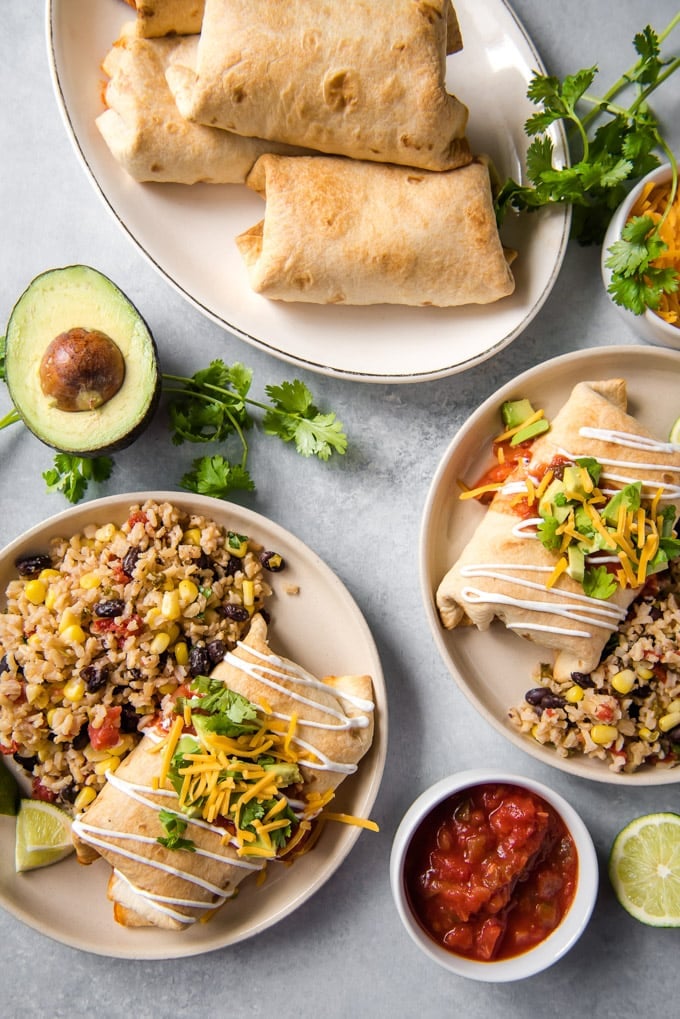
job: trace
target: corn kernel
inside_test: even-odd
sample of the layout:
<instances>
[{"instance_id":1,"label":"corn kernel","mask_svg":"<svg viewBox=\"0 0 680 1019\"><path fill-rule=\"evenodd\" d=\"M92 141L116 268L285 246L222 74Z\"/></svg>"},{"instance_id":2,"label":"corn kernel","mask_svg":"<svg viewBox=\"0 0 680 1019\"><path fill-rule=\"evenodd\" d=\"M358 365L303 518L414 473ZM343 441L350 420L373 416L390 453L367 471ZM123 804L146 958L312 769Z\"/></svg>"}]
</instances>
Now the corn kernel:
<instances>
[{"instance_id":1,"label":"corn kernel","mask_svg":"<svg viewBox=\"0 0 680 1019\"><path fill-rule=\"evenodd\" d=\"M46 742L38 747L36 754L40 763L45 763L50 760L54 753L54 748L53 744Z\"/></svg>"},{"instance_id":2,"label":"corn kernel","mask_svg":"<svg viewBox=\"0 0 680 1019\"><path fill-rule=\"evenodd\" d=\"M188 528L183 535L183 540L185 544L200 546L201 540L201 532L199 528Z\"/></svg>"},{"instance_id":3,"label":"corn kernel","mask_svg":"<svg viewBox=\"0 0 680 1019\"><path fill-rule=\"evenodd\" d=\"M82 644L86 638L86 633L79 624L73 624L62 631L61 636L64 641L71 644Z\"/></svg>"},{"instance_id":4,"label":"corn kernel","mask_svg":"<svg viewBox=\"0 0 680 1019\"><path fill-rule=\"evenodd\" d=\"M144 617L144 622L148 627L153 629L164 624L165 619L160 608L156 607L151 607Z\"/></svg>"},{"instance_id":5,"label":"corn kernel","mask_svg":"<svg viewBox=\"0 0 680 1019\"><path fill-rule=\"evenodd\" d=\"M666 713L668 713L680 711L680 699L676 698L670 702L666 709Z\"/></svg>"},{"instance_id":6,"label":"corn kernel","mask_svg":"<svg viewBox=\"0 0 680 1019\"><path fill-rule=\"evenodd\" d=\"M59 571L52 568L46 568L41 570L39 574L39 579L49 582L50 579L60 577Z\"/></svg>"},{"instance_id":7,"label":"corn kernel","mask_svg":"<svg viewBox=\"0 0 680 1019\"><path fill-rule=\"evenodd\" d=\"M171 644L175 642L179 637L181 632L178 624L173 622L169 624L166 628L166 630L169 636Z\"/></svg>"},{"instance_id":8,"label":"corn kernel","mask_svg":"<svg viewBox=\"0 0 680 1019\"><path fill-rule=\"evenodd\" d=\"M27 582L24 589L24 593L31 604L38 605L44 602L47 591L47 584L43 581L39 579L34 579Z\"/></svg>"},{"instance_id":9,"label":"corn kernel","mask_svg":"<svg viewBox=\"0 0 680 1019\"><path fill-rule=\"evenodd\" d=\"M183 666L187 665L189 660L189 651L186 642L180 641L175 644L174 649L174 653L175 659L178 665Z\"/></svg>"},{"instance_id":10,"label":"corn kernel","mask_svg":"<svg viewBox=\"0 0 680 1019\"><path fill-rule=\"evenodd\" d=\"M155 654L162 654L168 647L170 643L170 637L168 633L161 631L155 635L149 646L150 653Z\"/></svg>"},{"instance_id":11,"label":"corn kernel","mask_svg":"<svg viewBox=\"0 0 680 1019\"><path fill-rule=\"evenodd\" d=\"M48 726L52 728L53 723L56 712L56 708L51 708L46 714L46 718Z\"/></svg>"},{"instance_id":12,"label":"corn kernel","mask_svg":"<svg viewBox=\"0 0 680 1019\"><path fill-rule=\"evenodd\" d=\"M632 689L636 682L636 673L631 669L625 669L618 672L612 677L611 682L612 687L619 693L623 695L628 694Z\"/></svg>"},{"instance_id":13,"label":"corn kernel","mask_svg":"<svg viewBox=\"0 0 680 1019\"><path fill-rule=\"evenodd\" d=\"M680 724L680 711L672 711L659 718L657 723L659 728L662 732L668 732Z\"/></svg>"},{"instance_id":14,"label":"corn kernel","mask_svg":"<svg viewBox=\"0 0 680 1019\"><path fill-rule=\"evenodd\" d=\"M617 726L600 724L596 724L592 726L590 734L592 741L596 744L602 746L606 746L612 743L618 735L618 731Z\"/></svg>"},{"instance_id":15,"label":"corn kernel","mask_svg":"<svg viewBox=\"0 0 680 1019\"><path fill-rule=\"evenodd\" d=\"M227 549L231 555L241 558L245 555L248 549L248 537L243 535L236 534L235 532L229 531L227 541Z\"/></svg>"},{"instance_id":16,"label":"corn kernel","mask_svg":"<svg viewBox=\"0 0 680 1019\"><path fill-rule=\"evenodd\" d=\"M66 608L62 614L58 626L59 633L61 634L71 626L80 622L80 617L70 608Z\"/></svg>"},{"instance_id":17,"label":"corn kernel","mask_svg":"<svg viewBox=\"0 0 680 1019\"><path fill-rule=\"evenodd\" d=\"M199 594L199 590L196 584L191 579L184 579L179 582L178 588L180 603L183 607L188 605L195 601Z\"/></svg>"},{"instance_id":18,"label":"corn kernel","mask_svg":"<svg viewBox=\"0 0 680 1019\"><path fill-rule=\"evenodd\" d=\"M254 583L249 580L244 580L242 587L243 603L245 608L252 613L254 606Z\"/></svg>"},{"instance_id":19,"label":"corn kernel","mask_svg":"<svg viewBox=\"0 0 680 1019\"><path fill-rule=\"evenodd\" d=\"M85 809L96 797L96 792L94 788L90 786L85 786L79 792L74 801L74 806L77 812Z\"/></svg>"},{"instance_id":20,"label":"corn kernel","mask_svg":"<svg viewBox=\"0 0 680 1019\"><path fill-rule=\"evenodd\" d=\"M89 742L85 748L84 747L83 753L87 761L92 763L104 760L111 756L111 752L110 749L96 750Z\"/></svg>"},{"instance_id":21,"label":"corn kernel","mask_svg":"<svg viewBox=\"0 0 680 1019\"><path fill-rule=\"evenodd\" d=\"M654 673L653 669L649 668L645 663L639 663L635 665L635 672L639 678L645 681L652 679L654 677Z\"/></svg>"},{"instance_id":22,"label":"corn kernel","mask_svg":"<svg viewBox=\"0 0 680 1019\"><path fill-rule=\"evenodd\" d=\"M64 698L72 702L77 702L81 700L85 693L85 684L81 678L69 680L63 688L63 694Z\"/></svg>"},{"instance_id":23,"label":"corn kernel","mask_svg":"<svg viewBox=\"0 0 680 1019\"><path fill-rule=\"evenodd\" d=\"M122 735L117 743L107 749L108 754L116 757L120 757L131 749L133 745L133 741L131 737L127 735Z\"/></svg>"},{"instance_id":24,"label":"corn kernel","mask_svg":"<svg viewBox=\"0 0 680 1019\"><path fill-rule=\"evenodd\" d=\"M638 731L639 738L647 742L655 742L659 738L659 734L658 730L651 730L647 727L642 726Z\"/></svg>"},{"instance_id":25,"label":"corn kernel","mask_svg":"<svg viewBox=\"0 0 680 1019\"><path fill-rule=\"evenodd\" d=\"M100 584L102 579L97 573L92 572L81 575L79 582L80 587L85 590L91 590L97 588Z\"/></svg>"},{"instance_id":26,"label":"corn kernel","mask_svg":"<svg viewBox=\"0 0 680 1019\"><path fill-rule=\"evenodd\" d=\"M170 577L166 576L163 582L162 589L164 591L172 591L174 587L174 580Z\"/></svg>"},{"instance_id":27,"label":"corn kernel","mask_svg":"<svg viewBox=\"0 0 680 1019\"><path fill-rule=\"evenodd\" d=\"M168 694L173 693L176 689L177 684L174 682L169 682L159 687L160 693L164 695Z\"/></svg>"},{"instance_id":28,"label":"corn kernel","mask_svg":"<svg viewBox=\"0 0 680 1019\"><path fill-rule=\"evenodd\" d=\"M41 650L42 646L42 636L38 633L32 633L27 639L27 644L32 648L36 650Z\"/></svg>"},{"instance_id":29,"label":"corn kernel","mask_svg":"<svg viewBox=\"0 0 680 1019\"><path fill-rule=\"evenodd\" d=\"M575 684L569 688L564 695L567 702L573 704L580 702L584 696L584 690L580 685Z\"/></svg>"},{"instance_id":30,"label":"corn kernel","mask_svg":"<svg viewBox=\"0 0 680 1019\"><path fill-rule=\"evenodd\" d=\"M44 603L46 608L51 611L55 606L57 601L58 593L54 586L50 586L47 590Z\"/></svg>"},{"instance_id":31,"label":"corn kernel","mask_svg":"<svg viewBox=\"0 0 680 1019\"><path fill-rule=\"evenodd\" d=\"M161 604L161 614L168 620L176 620L181 616L181 612L179 598L179 591L175 589L164 593Z\"/></svg>"},{"instance_id":32,"label":"corn kernel","mask_svg":"<svg viewBox=\"0 0 680 1019\"><path fill-rule=\"evenodd\" d=\"M49 702L49 691L39 684L28 683L25 688L26 699L28 703L37 708L45 708Z\"/></svg>"},{"instance_id":33,"label":"corn kernel","mask_svg":"<svg viewBox=\"0 0 680 1019\"><path fill-rule=\"evenodd\" d=\"M113 523L109 523L97 529L94 536L96 541L107 543L112 540L116 532L116 528Z\"/></svg>"},{"instance_id":34,"label":"corn kernel","mask_svg":"<svg viewBox=\"0 0 680 1019\"><path fill-rule=\"evenodd\" d=\"M112 772L116 770L120 762L119 758L114 756L110 756L94 764L94 770L95 774L102 776L108 771Z\"/></svg>"}]
</instances>

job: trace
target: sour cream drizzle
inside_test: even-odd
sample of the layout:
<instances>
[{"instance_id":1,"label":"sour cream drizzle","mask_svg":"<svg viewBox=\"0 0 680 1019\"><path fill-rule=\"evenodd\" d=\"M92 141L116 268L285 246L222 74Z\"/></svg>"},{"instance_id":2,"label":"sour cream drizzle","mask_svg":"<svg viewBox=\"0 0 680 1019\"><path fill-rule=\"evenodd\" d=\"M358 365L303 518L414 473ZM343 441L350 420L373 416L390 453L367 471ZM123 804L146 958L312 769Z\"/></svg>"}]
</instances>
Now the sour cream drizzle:
<instances>
[{"instance_id":1,"label":"sour cream drizzle","mask_svg":"<svg viewBox=\"0 0 680 1019\"><path fill-rule=\"evenodd\" d=\"M461 567L462 577L484 577L541 591L542 600L517 598L499 593L489 592L468 584L461 591L462 600L475 604L512 605L530 612L557 615L569 620L614 632L625 616L626 610L603 600L546 586L517 573L552 573L552 567L547 566L502 563L498 564L471 564ZM620 431L582 426L578 435L620 446L662 455L680 452L680 445ZM680 499L680 485L668 483L653 476L661 472L670 472L680 476L680 468L668 463L640 463L597 456L597 460L602 466L622 470L650 471L652 477L642 479L642 486L655 492L661 489L660 500ZM548 632L589 639L593 634L592 629L583 629L539 623L509 623L507 628ZM541 522L540 516L519 520L510 530L514 537L530 541L537 540L536 528ZM499 490L503 496L522 495L528 490L525 481L510 481ZM604 470L600 478L621 485L633 484L638 478ZM572 462L584 455L559 448L559 455ZM597 564L619 561L613 556L597 556ZM600 488L607 494L612 494L619 489Z\"/></svg>"}]
</instances>

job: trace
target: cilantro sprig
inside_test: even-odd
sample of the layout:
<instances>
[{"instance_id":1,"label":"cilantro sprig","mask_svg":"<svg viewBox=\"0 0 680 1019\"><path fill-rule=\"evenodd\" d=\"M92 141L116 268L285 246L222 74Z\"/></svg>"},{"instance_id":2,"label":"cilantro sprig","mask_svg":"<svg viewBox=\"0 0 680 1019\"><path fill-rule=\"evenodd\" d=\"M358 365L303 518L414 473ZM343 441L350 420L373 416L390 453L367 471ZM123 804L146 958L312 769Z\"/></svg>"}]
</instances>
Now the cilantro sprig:
<instances>
[{"instance_id":1,"label":"cilantro sprig","mask_svg":"<svg viewBox=\"0 0 680 1019\"><path fill-rule=\"evenodd\" d=\"M191 840L182 837L187 827L187 821L176 813L162 808L159 813L159 820L166 834L158 837L156 841L167 849L176 850L183 850L195 853L196 849L195 843Z\"/></svg>"},{"instance_id":2,"label":"cilantro sprig","mask_svg":"<svg viewBox=\"0 0 680 1019\"><path fill-rule=\"evenodd\" d=\"M530 184L523 185L510 178L502 186L496 200L497 217L501 224L509 209L527 211L558 204L572 205L572 235L582 244L601 243L612 214L638 180L660 164L659 151L668 159L672 169L672 184L662 223L677 193L678 170L675 157L664 138L658 121L648 103L652 94L680 68L680 55L664 56L661 46L680 21L679 12L660 34L648 25L632 41L638 58L601 97L590 92L599 69L595 65L562 78L534 73L527 91L528 98L542 108L525 123L525 132L533 139L527 153L527 174ZM647 308L657 308L662 294L676 291L680 282L676 271L651 265L667 247L660 237L661 224L646 216L637 218L627 225L619 241L609 249L608 267L613 271L609 290L614 300L639 315ZM559 120L565 125L573 161L567 166L556 165L553 142L546 131Z\"/></svg>"},{"instance_id":3,"label":"cilantro sprig","mask_svg":"<svg viewBox=\"0 0 680 1019\"><path fill-rule=\"evenodd\" d=\"M196 458L190 470L181 477L180 484L185 490L224 499L236 490L253 491L256 486L248 468L249 446L245 435L257 424L251 408L260 412L262 432L293 444L299 455L327 461L334 454L343 455L347 448L347 439L342 423L333 412L321 413L308 386L298 379L264 387L268 403L249 397L253 371L239 362L229 365L218 359L189 377L164 373L162 377L164 392L168 394L171 440L176 446L185 443L224 443L234 438L240 453L234 461L219 451ZM110 477L115 465L110 456L86 457L57 451L52 467L42 474L49 491L59 491L72 503L78 503L84 496L90 483L101 483ZM14 408L0 420L0 430L22 420ZM0 380L4 380L4 337L0 337Z\"/></svg>"}]
</instances>

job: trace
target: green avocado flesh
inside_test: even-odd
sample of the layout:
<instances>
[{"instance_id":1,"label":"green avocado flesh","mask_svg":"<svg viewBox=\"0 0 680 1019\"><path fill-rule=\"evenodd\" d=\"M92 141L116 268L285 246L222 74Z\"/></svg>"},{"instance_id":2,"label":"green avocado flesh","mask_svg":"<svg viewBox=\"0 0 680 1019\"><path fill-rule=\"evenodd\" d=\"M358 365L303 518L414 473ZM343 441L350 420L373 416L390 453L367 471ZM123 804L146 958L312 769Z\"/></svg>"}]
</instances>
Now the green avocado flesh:
<instances>
[{"instance_id":1,"label":"green avocado flesh","mask_svg":"<svg viewBox=\"0 0 680 1019\"><path fill-rule=\"evenodd\" d=\"M161 385L157 351L151 332L133 304L107 277L89 266L75 265L46 272L35 278L14 306L7 328L5 344L5 372L8 389L15 408L35 437L57 450L85 456L95 456L127 447L150 422L158 403Z\"/></svg>"}]
</instances>

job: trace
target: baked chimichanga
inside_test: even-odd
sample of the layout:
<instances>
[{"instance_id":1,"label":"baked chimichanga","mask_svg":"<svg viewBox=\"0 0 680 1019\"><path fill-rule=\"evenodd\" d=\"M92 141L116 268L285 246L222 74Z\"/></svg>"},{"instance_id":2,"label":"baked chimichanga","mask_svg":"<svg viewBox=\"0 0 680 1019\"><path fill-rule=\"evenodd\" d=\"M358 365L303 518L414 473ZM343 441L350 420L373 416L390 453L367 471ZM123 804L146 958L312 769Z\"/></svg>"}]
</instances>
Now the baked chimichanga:
<instances>
[{"instance_id":1,"label":"baked chimichanga","mask_svg":"<svg viewBox=\"0 0 680 1019\"><path fill-rule=\"evenodd\" d=\"M547 431L538 438L498 490L461 555L442 580L435 595L441 621L448 629L470 622L484 631L496 616L516 633L557 652L553 673L560 679L574 672L588 673L597 665L610 634L615 631L650 573L661 569L680 552L673 530L680 501L680 448L655 439L627 410L626 383L621 379L578 383Z\"/></svg>"},{"instance_id":2,"label":"baked chimichanga","mask_svg":"<svg viewBox=\"0 0 680 1019\"><path fill-rule=\"evenodd\" d=\"M369 676L342 676L320 681L294 663L272 653L266 640L266 624L260 614L254 616L247 638L217 666L211 677L197 678L194 687L177 705L169 723L150 731L115 772L107 774L107 784L90 807L73 822L73 833L79 860L87 864L102 855L114 868L108 888L117 921L126 926L157 926L178 931L231 898L243 878L262 870L270 859L292 859L303 848L314 824L342 780L353 772L373 742L372 682Z\"/></svg>"},{"instance_id":3,"label":"baked chimichanga","mask_svg":"<svg viewBox=\"0 0 680 1019\"><path fill-rule=\"evenodd\" d=\"M193 60L198 42L198 35L145 39L126 31L105 57L102 66L109 79L105 91L106 109L96 120L97 126L117 162L136 180L181 183L243 183L255 160L265 152L290 152L295 150L275 142L243 137L223 130L189 122L180 115L165 79L165 70L175 60Z\"/></svg>"},{"instance_id":4,"label":"baked chimichanga","mask_svg":"<svg viewBox=\"0 0 680 1019\"><path fill-rule=\"evenodd\" d=\"M258 160L246 183L266 198L265 219L237 237L237 244L247 268L251 287L262 295L276 300L363 305L383 303L446 306L492 302L513 292L515 282L497 230L487 166L476 162L456 170L440 173L329 156L287 157L265 155Z\"/></svg>"},{"instance_id":5,"label":"baked chimichanga","mask_svg":"<svg viewBox=\"0 0 680 1019\"><path fill-rule=\"evenodd\" d=\"M360 159L446 170L469 162L471 157L465 137L468 109L445 89L446 53L460 44L449 0L346 0L342 3L312 0L207 0L196 61L171 66L166 74L180 112L188 119L248 136L261 137Z\"/></svg>"}]
</instances>

